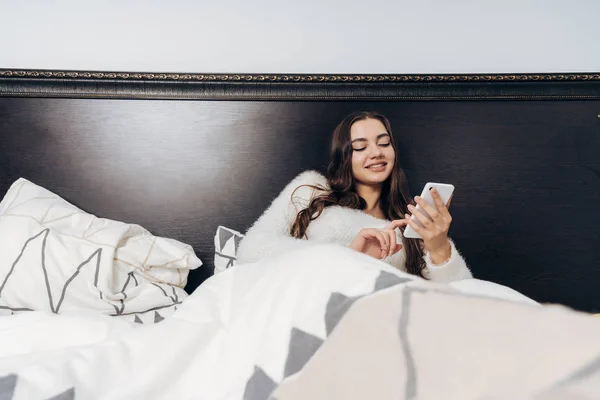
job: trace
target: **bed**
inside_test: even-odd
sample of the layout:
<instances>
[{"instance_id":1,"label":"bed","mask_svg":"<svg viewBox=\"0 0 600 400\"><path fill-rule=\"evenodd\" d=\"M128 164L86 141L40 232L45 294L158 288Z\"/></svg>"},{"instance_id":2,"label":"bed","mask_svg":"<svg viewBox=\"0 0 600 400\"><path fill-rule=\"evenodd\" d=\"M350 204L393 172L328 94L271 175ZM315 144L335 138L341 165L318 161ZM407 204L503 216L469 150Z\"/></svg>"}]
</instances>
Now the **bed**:
<instances>
[{"instance_id":1,"label":"bed","mask_svg":"<svg viewBox=\"0 0 600 400\"><path fill-rule=\"evenodd\" d=\"M290 180L306 169L324 170L332 128L348 113L359 110L378 110L391 120L412 193L416 195L427 181L450 182L457 188L452 202L453 222L450 233L476 278L510 288L540 303L551 303L586 313L600 313L600 264L598 260L600 212L600 73L565 74L483 75L270 75L143 73L19 70L0 70L0 193L4 196L21 178L87 214L143 227L142 235L165 238L190 246L170 253L203 263L187 275L185 290L155 289L172 301L173 311L213 274L220 226L243 234ZM326 359L303 373L305 393L283 379L302 369L284 358L280 383L258 366L230 393L214 391L224 398L268 398L273 392L278 399L312 396L325 390L309 378L331 368ZM65 376L21 390L41 396L64 391L75 384ZM219 285L237 286L232 282L211 283L189 303L200 302ZM111 399L134 395L160 398L159 392L111 392ZM389 277L383 273L365 280L380 288L389 287ZM115 315L127 314L122 297L108 308ZM198 336L175 337L162 344L165 349L176 340L192 343ZM17 388L19 380L7 366L5 381ZM406 399L416 397L415 382L402 389ZM51 317L37 317L33 324L53 327ZM285 262L310 264L310 253ZM324 257L347 257L331 249L323 249ZM587 324L565 311L564 321ZM314 339L299 335L303 345L314 348ZM222 350L222 357L235 359L234 349ZM513 319L519 313L503 309L498 313ZM126 322L109 330L130 332ZM354 303L343 299L341 309L347 310ZM97 330L96 321L89 321L89 331ZM166 318L152 313L153 323ZM79 389L81 393L94 394L93 389ZM58 303L51 301L51 311L57 311ZM593 355L595 349L589 348L583 354ZM120 235L138 234L127 229ZM87 326L79 321L74 330ZM137 333L128 335L134 344ZM336 358L340 350L330 350Z\"/></svg>"}]
</instances>

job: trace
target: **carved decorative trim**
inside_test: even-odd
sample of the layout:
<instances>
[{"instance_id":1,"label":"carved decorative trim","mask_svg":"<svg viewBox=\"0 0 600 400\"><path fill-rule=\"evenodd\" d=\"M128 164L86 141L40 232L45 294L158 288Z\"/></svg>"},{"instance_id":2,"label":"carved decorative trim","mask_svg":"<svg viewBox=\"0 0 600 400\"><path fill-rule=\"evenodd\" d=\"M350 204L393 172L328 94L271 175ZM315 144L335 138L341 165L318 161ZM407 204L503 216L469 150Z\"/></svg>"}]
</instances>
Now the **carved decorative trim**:
<instances>
[{"instance_id":1,"label":"carved decorative trim","mask_svg":"<svg viewBox=\"0 0 600 400\"><path fill-rule=\"evenodd\" d=\"M410 75L296 75L274 74L196 74L71 71L17 70L0 69L0 97L104 98L123 99L221 100L330 101L387 101L504 100L600 100L600 73L562 74Z\"/></svg>"},{"instance_id":2,"label":"carved decorative trim","mask_svg":"<svg viewBox=\"0 0 600 400\"><path fill-rule=\"evenodd\" d=\"M67 71L35 70L18 70L0 69L0 77L13 78L88 79L115 80L182 81L217 82L319 82L330 83L363 82L524 82L587 81L600 81L600 73L531 74L445 74L423 75L416 74L402 75L348 75L326 74L202 74L180 73L141 73L119 72Z\"/></svg>"}]
</instances>

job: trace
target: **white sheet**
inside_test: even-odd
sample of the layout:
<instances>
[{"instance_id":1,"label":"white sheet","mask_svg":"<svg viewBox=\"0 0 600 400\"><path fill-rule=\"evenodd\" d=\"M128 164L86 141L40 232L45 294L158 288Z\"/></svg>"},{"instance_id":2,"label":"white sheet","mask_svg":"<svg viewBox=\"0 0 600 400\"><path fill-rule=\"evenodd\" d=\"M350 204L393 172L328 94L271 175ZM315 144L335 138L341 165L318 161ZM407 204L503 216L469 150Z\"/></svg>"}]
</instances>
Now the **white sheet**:
<instances>
[{"instance_id":1,"label":"white sheet","mask_svg":"<svg viewBox=\"0 0 600 400\"><path fill-rule=\"evenodd\" d=\"M273 380L280 381L283 377L292 327L320 339L327 335L323 314L333 291L348 297L370 294L375 287L393 279L408 280L433 287L439 286L402 273L383 263L337 245L316 245L310 248L254 264L237 265L209 279L188 297L172 317L151 326L138 325L101 316L81 315L50 316L37 313L0 318L0 375L14 374L18 376L13 399L44 399L73 390L80 399L133 399L242 399L249 379L258 365ZM489 284L475 281L461 284L461 290L479 292ZM493 295L522 300L526 298L494 285Z\"/></svg>"},{"instance_id":2,"label":"white sheet","mask_svg":"<svg viewBox=\"0 0 600 400\"><path fill-rule=\"evenodd\" d=\"M534 300L509 287L487 281L476 279L465 279L452 282L448 285L466 294L477 295L513 301L531 305L535 305L540 306L540 304Z\"/></svg>"}]
</instances>

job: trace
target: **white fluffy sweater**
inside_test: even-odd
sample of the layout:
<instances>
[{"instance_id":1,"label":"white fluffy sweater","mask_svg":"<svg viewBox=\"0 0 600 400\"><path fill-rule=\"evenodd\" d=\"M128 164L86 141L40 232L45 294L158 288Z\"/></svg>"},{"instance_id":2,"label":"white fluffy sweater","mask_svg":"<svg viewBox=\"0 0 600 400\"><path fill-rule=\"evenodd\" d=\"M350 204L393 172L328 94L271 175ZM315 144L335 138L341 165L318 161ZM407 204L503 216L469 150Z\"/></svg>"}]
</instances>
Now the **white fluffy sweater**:
<instances>
[{"instance_id":1,"label":"white fluffy sweater","mask_svg":"<svg viewBox=\"0 0 600 400\"><path fill-rule=\"evenodd\" d=\"M312 185L328 187L326 179L322 174L314 171L306 171L298 176L290 183L286 187L248 231L240 244L237 254L238 263L255 262L266 256L276 255L299 247L308 245L315 241L327 243L333 243L348 246L363 228L384 228L389 222L374 217L362 211L339 206L326 207L320 216L309 224L307 231L308 240L297 239L290 236L290 228L298 212L308 206L316 191L309 187L304 186L297 190L301 185ZM427 253L424 257L427 265L425 273L432 281L443 282L449 282L472 277L470 272L465 262L451 241L451 257L447 262L441 265L434 265ZM401 270L405 271L405 251L403 249L397 253L383 260Z\"/></svg>"}]
</instances>

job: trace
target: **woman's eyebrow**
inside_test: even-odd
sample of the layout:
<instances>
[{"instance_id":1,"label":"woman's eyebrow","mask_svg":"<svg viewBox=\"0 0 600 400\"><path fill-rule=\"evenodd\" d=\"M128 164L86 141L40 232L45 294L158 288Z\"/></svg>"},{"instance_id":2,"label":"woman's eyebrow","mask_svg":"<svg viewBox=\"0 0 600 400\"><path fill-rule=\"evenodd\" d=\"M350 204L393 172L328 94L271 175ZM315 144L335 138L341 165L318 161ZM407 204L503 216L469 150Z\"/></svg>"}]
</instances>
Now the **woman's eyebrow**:
<instances>
[{"instance_id":1,"label":"woman's eyebrow","mask_svg":"<svg viewBox=\"0 0 600 400\"><path fill-rule=\"evenodd\" d=\"M382 133L378 135L376 139L378 140L379 139L388 136L388 137L391 136L387 133ZM363 138L358 138L351 141L351 143L353 143L359 141L367 141L367 139Z\"/></svg>"}]
</instances>

